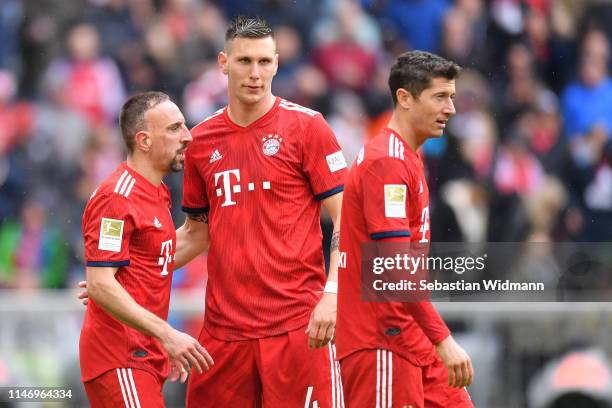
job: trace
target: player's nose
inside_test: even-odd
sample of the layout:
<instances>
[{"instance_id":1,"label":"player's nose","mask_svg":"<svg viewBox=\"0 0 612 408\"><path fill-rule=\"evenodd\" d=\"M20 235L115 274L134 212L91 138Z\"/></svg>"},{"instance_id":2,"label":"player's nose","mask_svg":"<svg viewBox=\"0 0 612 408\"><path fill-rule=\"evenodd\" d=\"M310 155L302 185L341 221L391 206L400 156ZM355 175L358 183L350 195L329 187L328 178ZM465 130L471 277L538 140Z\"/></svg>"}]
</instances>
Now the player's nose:
<instances>
[{"instance_id":1,"label":"player's nose","mask_svg":"<svg viewBox=\"0 0 612 408\"><path fill-rule=\"evenodd\" d=\"M180 141L181 141L181 143L187 144L191 142L193 139L193 138L190 131L189 130L186 126L183 126L183 130Z\"/></svg>"}]
</instances>

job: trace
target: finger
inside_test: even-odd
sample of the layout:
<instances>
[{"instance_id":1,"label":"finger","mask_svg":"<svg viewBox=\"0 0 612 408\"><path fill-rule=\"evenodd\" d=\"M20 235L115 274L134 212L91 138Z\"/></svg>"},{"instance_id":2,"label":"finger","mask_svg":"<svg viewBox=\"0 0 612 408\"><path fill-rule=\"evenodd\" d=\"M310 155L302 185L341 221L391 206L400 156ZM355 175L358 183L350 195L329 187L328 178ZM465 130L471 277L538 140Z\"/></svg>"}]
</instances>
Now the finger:
<instances>
[{"instance_id":1,"label":"finger","mask_svg":"<svg viewBox=\"0 0 612 408\"><path fill-rule=\"evenodd\" d=\"M463 377L462 370L460 365L456 365L458 366L455 366L455 380L454 387L457 388L462 386L464 380Z\"/></svg>"},{"instance_id":2,"label":"finger","mask_svg":"<svg viewBox=\"0 0 612 408\"><path fill-rule=\"evenodd\" d=\"M326 338L327 326L321 325L319 325L319 326L316 339L316 348L318 348L322 347L324 342Z\"/></svg>"},{"instance_id":3,"label":"finger","mask_svg":"<svg viewBox=\"0 0 612 408\"><path fill-rule=\"evenodd\" d=\"M82 288L86 288L87 286L87 282L85 281L79 281L78 283L78 287Z\"/></svg>"},{"instance_id":4,"label":"finger","mask_svg":"<svg viewBox=\"0 0 612 408\"><path fill-rule=\"evenodd\" d=\"M188 376L188 372L184 369L182 367L180 377L180 382L181 384L185 383L186 380Z\"/></svg>"},{"instance_id":5,"label":"finger","mask_svg":"<svg viewBox=\"0 0 612 408\"><path fill-rule=\"evenodd\" d=\"M83 299L82 302L83 305L86 306L88 305L89 301L88 299Z\"/></svg>"},{"instance_id":6,"label":"finger","mask_svg":"<svg viewBox=\"0 0 612 408\"><path fill-rule=\"evenodd\" d=\"M171 365L170 370L169 376L169 380L172 382L174 382L178 379L179 375L179 372L176 367L177 366Z\"/></svg>"},{"instance_id":7,"label":"finger","mask_svg":"<svg viewBox=\"0 0 612 408\"><path fill-rule=\"evenodd\" d=\"M189 370L190 372L190 368L194 368L200 373L204 372L203 371L198 360L192 353L193 352L188 352L184 354L184 355L188 362L189 366L184 368L186 368L188 372Z\"/></svg>"},{"instance_id":8,"label":"finger","mask_svg":"<svg viewBox=\"0 0 612 408\"><path fill-rule=\"evenodd\" d=\"M468 361L467 361L462 364L462 374L463 380L461 386L461 387L465 387L469 385L470 381L470 374L469 370Z\"/></svg>"},{"instance_id":9,"label":"finger","mask_svg":"<svg viewBox=\"0 0 612 408\"><path fill-rule=\"evenodd\" d=\"M469 383L466 385L469 386L472 384L475 374L471 360L470 358L468 361L469 380Z\"/></svg>"},{"instance_id":10,"label":"finger","mask_svg":"<svg viewBox=\"0 0 612 408\"><path fill-rule=\"evenodd\" d=\"M79 293L77 297L79 299L85 299L89 297L87 291L83 291Z\"/></svg>"},{"instance_id":11,"label":"finger","mask_svg":"<svg viewBox=\"0 0 612 408\"><path fill-rule=\"evenodd\" d=\"M214 364L214 360L213 359L208 352L201 344L197 343L196 347L200 353L204 358L207 364L207 370L211 368Z\"/></svg>"},{"instance_id":12,"label":"finger","mask_svg":"<svg viewBox=\"0 0 612 408\"><path fill-rule=\"evenodd\" d=\"M209 364L207 360L197 347L196 348L192 354L195 357L199 364L199 366L207 371L209 370ZM199 372L202 373L202 371Z\"/></svg>"},{"instance_id":13,"label":"finger","mask_svg":"<svg viewBox=\"0 0 612 408\"><path fill-rule=\"evenodd\" d=\"M333 325L329 325L326 332L325 339L323 346L327 345L334 337L335 331L335 326Z\"/></svg>"},{"instance_id":14,"label":"finger","mask_svg":"<svg viewBox=\"0 0 612 408\"><path fill-rule=\"evenodd\" d=\"M455 377L454 370L452 367L449 367L448 370L448 385L452 387L455 381Z\"/></svg>"},{"instance_id":15,"label":"finger","mask_svg":"<svg viewBox=\"0 0 612 408\"><path fill-rule=\"evenodd\" d=\"M309 332L309 348L312 349L316 348L316 342L318 335L318 330L319 330L318 326L314 325L316 326Z\"/></svg>"}]
</instances>

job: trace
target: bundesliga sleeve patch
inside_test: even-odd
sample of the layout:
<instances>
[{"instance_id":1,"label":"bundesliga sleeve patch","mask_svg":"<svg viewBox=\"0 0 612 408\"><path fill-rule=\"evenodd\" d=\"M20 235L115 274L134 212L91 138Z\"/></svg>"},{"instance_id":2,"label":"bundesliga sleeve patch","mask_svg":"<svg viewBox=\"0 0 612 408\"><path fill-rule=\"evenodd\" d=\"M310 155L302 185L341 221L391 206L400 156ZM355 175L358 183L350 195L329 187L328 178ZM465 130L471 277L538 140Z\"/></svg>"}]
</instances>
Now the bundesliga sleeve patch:
<instances>
[{"instance_id":1,"label":"bundesliga sleeve patch","mask_svg":"<svg viewBox=\"0 0 612 408\"><path fill-rule=\"evenodd\" d=\"M327 163L329 168L332 173L345 168L347 167L347 164L342 152L343 151L338 151L334 153L326 156Z\"/></svg>"},{"instance_id":2,"label":"bundesliga sleeve patch","mask_svg":"<svg viewBox=\"0 0 612 408\"><path fill-rule=\"evenodd\" d=\"M98 249L115 252L120 252L121 250L122 237L123 233L124 221L120 220L106 218L102 218L100 230L100 233Z\"/></svg>"},{"instance_id":3,"label":"bundesliga sleeve patch","mask_svg":"<svg viewBox=\"0 0 612 408\"><path fill-rule=\"evenodd\" d=\"M407 186L399 184L384 184L385 206L385 216L388 218L406 218L406 200Z\"/></svg>"}]
</instances>

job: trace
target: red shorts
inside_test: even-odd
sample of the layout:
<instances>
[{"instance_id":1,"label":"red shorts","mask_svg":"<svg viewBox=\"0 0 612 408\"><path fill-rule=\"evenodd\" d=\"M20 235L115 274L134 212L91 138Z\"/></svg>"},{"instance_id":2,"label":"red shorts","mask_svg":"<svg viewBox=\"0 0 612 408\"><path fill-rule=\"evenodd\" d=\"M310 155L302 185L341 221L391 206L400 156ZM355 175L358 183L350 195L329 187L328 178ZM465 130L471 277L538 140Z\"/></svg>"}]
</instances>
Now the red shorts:
<instances>
[{"instance_id":1,"label":"red shorts","mask_svg":"<svg viewBox=\"0 0 612 408\"><path fill-rule=\"evenodd\" d=\"M186 403L189 408L212 407L287 407L342 408L342 385L339 379L339 366L335 359L335 347L329 346L314 350L308 349L307 336L303 328L282 335L259 339L227 342L212 338L204 328L200 334L199 341L208 351L215 363L211 370L202 374L192 371L188 386Z\"/></svg>"},{"instance_id":2,"label":"red shorts","mask_svg":"<svg viewBox=\"0 0 612 408\"><path fill-rule=\"evenodd\" d=\"M161 408L165 407L162 392L162 386L154 375L144 370L128 368L119 368L110 370L90 381L84 383L85 388L90 404L91 408L114 408L118 407L133 408Z\"/></svg>"},{"instance_id":3,"label":"red shorts","mask_svg":"<svg viewBox=\"0 0 612 408\"><path fill-rule=\"evenodd\" d=\"M424 403L421 367L415 366L407 360L388 350L377 350L373 349L358 351L341 360L342 381L345 393L346 408L376 407L378 408L397 407L424 408Z\"/></svg>"},{"instance_id":4,"label":"red shorts","mask_svg":"<svg viewBox=\"0 0 612 408\"><path fill-rule=\"evenodd\" d=\"M448 372L441 359L437 359L433 364L423 367L422 374L426 408L444 408L448 407L459 408L474 408L473 404L466 388L453 388L448 385Z\"/></svg>"},{"instance_id":5,"label":"red shorts","mask_svg":"<svg viewBox=\"0 0 612 408\"><path fill-rule=\"evenodd\" d=\"M414 408L474 408L466 388L452 388L448 386L447 369L438 358L433 364L423 367L415 366L400 356L388 350L362 350L348 356L341 361L342 379L345 392L345 400L347 408L358 407L379 407L383 408L394 406Z\"/></svg>"}]
</instances>

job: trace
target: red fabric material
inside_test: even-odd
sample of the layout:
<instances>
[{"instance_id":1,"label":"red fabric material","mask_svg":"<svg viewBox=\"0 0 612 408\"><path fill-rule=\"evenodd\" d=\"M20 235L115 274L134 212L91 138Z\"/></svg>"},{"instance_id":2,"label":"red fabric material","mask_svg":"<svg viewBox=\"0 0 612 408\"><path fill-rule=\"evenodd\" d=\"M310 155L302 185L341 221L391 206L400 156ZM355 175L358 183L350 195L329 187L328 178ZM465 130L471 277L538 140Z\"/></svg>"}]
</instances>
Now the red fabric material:
<instances>
[{"instance_id":1,"label":"red fabric material","mask_svg":"<svg viewBox=\"0 0 612 408\"><path fill-rule=\"evenodd\" d=\"M424 408L424 393L421 378L422 368L414 365L407 360L388 350L360 350L341 360L342 380L345 393L345 408L374 407L401 407ZM452 404L447 407L454 407Z\"/></svg>"},{"instance_id":2,"label":"red fabric material","mask_svg":"<svg viewBox=\"0 0 612 408\"><path fill-rule=\"evenodd\" d=\"M342 189L347 170L333 160L341 149L333 133L320 114L277 97L274 107L258 120L244 128L231 122L226 109L219 111L192 129L193 141L187 152L184 179L183 209L189 212L198 212L210 206L209 223L211 242L208 255L208 280L206 299L205 327L215 338L234 341L274 336L306 325L313 308L318 301L325 282L320 223L320 198Z\"/></svg>"},{"instance_id":3,"label":"red fabric material","mask_svg":"<svg viewBox=\"0 0 612 408\"><path fill-rule=\"evenodd\" d=\"M91 408L143 407L152 408L161 408L165 407L162 391L162 385L158 382L157 378L147 371L128 368L117 368L108 371L94 379L84 383L85 390L90 403Z\"/></svg>"},{"instance_id":4,"label":"red fabric material","mask_svg":"<svg viewBox=\"0 0 612 408\"><path fill-rule=\"evenodd\" d=\"M193 372L189 381L187 396L187 407L192 408L215 407L302 407L309 400L307 406L312 407L315 401L319 407L341 408L341 385L339 379L339 371L334 352L330 347L313 350L307 349L307 337L304 332L305 328L300 329L277 336L255 340L233 341L223 341L213 338L204 328L199 338L200 343L205 346L215 361L215 365L210 371L203 374Z\"/></svg>"},{"instance_id":5,"label":"red fabric material","mask_svg":"<svg viewBox=\"0 0 612 408\"><path fill-rule=\"evenodd\" d=\"M471 398L466 388L453 388L448 385L448 371L440 359L438 359L432 364L423 368L422 373L423 386L425 397L425 408L446 408L450 407L457 408L474 408Z\"/></svg>"},{"instance_id":6,"label":"red fabric material","mask_svg":"<svg viewBox=\"0 0 612 408\"><path fill-rule=\"evenodd\" d=\"M118 266L115 277L136 302L162 319L167 320L171 284L174 265L173 261L176 244L175 228L170 213L171 200L168 188L163 184L157 188L123 162L110 177L99 186L86 205L82 224L85 247L85 258L88 266ZM111 369L118 367L130 367L146 370L157 376L161 384L168 374L167 355L157 340L123 324L102 309L94 300L90 299L80 336L80 356L82 380L88 381ZM102 218L124 221L120 247L117 251L101 249Z\"/></svg>"},{"instance_id":7,"label":"red fabric material","mask_svg":"<svg viewBox=\"0 0 612 408\"><path fill-rule=\"evenodd\" d=\"M430 365L436 358L433 343L437 343L447 337L450 332L433 306L428 302L363 302L361 288L362 244L375 242L376 234L380 238L390 234L410 234L409 241L427 245L430 236L429 219L429 198L422 160L405 142L399 135L385 127L378 136L365 146L363 156L352 168L347 180L343 202L340 238L340 250L345 261L340 264L339 272L338 316L336 332L338 355L342 359L357 351L367 349L388 349L418 366ZM399 186L393 193L401 198L401 191L405 191L403 209L400 198L392 196L390 202L386 196L389 192L385 185Z\"/></svg>"}]
</instances>

